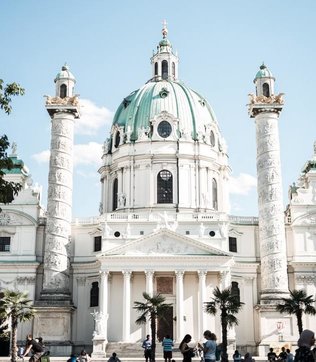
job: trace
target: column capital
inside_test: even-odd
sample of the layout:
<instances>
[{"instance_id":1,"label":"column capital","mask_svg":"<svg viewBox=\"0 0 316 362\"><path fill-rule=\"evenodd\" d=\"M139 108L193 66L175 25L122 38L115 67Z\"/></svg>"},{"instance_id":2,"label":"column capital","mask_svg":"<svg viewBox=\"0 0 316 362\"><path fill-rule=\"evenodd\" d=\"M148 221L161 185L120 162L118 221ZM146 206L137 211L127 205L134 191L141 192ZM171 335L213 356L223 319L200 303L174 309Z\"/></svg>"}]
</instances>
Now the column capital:
<instances>
[{"instance_id":1,"label":"column capital","mask_svg":"<svg viewBox=\"0 0 316 362\"><path fill-rule=\"evenodd\" d=\"M176 269L175 274L178 280L178 278L183 278L185 271L183 270L177 270Z\"/></svg>"},{"instance_id":2,"label":"column capital","mask_svg":"<svg viewBox=\"0 0 316 362\"><path fill-rule=\"evenodd\" d=\"M152 277L154 275L155 271L153 270L145 270L144 272L147 278L148 277Z\"/></svg>"},{"instance_id":3,"label":"column capital","mask_svg":"<svg viewBox=\"0 0 316 362\"><path fill-rule=\"evenodd\" d=\"M108 277L110 273L108 270L100 270L99 273L101 277Z\"/></svg>"},{"instance_id":4,"label":"column capital","mask_svg":"<svg viewBox=\"0 0 316 362\"><path fill-rule=\"evenodd\" d=\"M122 270L122 275L123 273L124 278L130 278L132 274L132 271L130 270Z\"/></svg>"},{"instance_id":5,"label":"column capital","mask_svg":"<svg viewBox=\"0 0 316 362\"><path fill-rule=\"evenodd\" d=\"M197 271L199 278L206 277L207 273L207 271L205 270L199 270Z\"/></svg>"}]
</instances>

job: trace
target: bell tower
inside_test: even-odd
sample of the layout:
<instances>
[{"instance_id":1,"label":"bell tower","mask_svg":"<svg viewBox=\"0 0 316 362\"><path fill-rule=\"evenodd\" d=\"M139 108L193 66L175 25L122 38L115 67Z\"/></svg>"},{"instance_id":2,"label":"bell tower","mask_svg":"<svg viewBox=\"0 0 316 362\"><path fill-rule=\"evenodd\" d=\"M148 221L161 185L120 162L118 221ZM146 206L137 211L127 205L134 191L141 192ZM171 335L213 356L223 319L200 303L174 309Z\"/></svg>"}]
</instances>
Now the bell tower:
<instances>
[{"instance_id":1,"label":"bell tower","mask_svg":"<svg viewBox=\"0 0 316 362\"><path fill-rule=\"evenodd\" d=\"M258 203L259 213L259 229L261 264L261 305L272 305L277 303L280 299L288 294L288 285L286 251L283 205L282 183L280 157L280 150L278 124L280 114L283 107L283 94L274 95L274 85L275 79L269 69L263 64L258 71L254 80L256 88L256 95L250 94L249 115L255 120L256 128L257 160Z\"/></svg>"}]
</instances>

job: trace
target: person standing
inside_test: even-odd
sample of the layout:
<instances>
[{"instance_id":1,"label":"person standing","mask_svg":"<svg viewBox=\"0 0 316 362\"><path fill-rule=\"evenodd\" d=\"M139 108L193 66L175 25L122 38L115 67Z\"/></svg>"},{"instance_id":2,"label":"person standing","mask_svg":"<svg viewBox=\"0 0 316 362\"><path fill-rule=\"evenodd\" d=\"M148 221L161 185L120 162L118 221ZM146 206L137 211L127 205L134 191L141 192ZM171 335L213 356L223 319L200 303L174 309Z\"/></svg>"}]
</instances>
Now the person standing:
<instances>
[{"instance_id":1,"label":"person standing","mask_svg":"<svg viewBox=\"0 0 316 362\"><path fill-rule=\"evenodd\" d=\"M90 362L90 357L85 350L82 350L78 358L78 361L81 362Z\"/></svg>"},{"instance_id":2,"label":"person standing","mask_svg":"<svg viewBox=\"0 0 316 362\"><path fill-rule=\"evenodd\" d=\"M242 357L238 350L235 350L235 351L232 357L233 357L233 361L236 362L241 362L241 357Z\"/></svg>"},{"instance_id":3,"label":"person standing","mask_svg":"<svg viewBox=\"0 0 316 362\"><path fill-rule=\"evenodd\" d=\"M287 354L287 357L286 362L294 362L294 355L291 353L290 349L288 349L286 350Z\"/></svg>"},{"instance_id":4,"label":"person standing","mask_svg":"<svg viewBox=\"0 0 316 362\"><path fill-rule=\"evenodd\" d=\"M203 335L206 340L206 342L202 344L204 345L198 345L203 349L203 353L205 362L215 362L216 360L216 339L214 339L212 334L209 330L205 330Z\"/></svg>"},{"instance_id":5,"label":"person standing","mask_svg":"<svg viewBox=\"0 0 316 362\"><path fill-rule=\"evenodd\" d=\"M277 356L276 354L273 350L273 348L270 348L269 350L269 354L268 352L267 357L269 362L274 362L276 360Z\"/></svg>"},{"instance_id":6,"label":"person standing","mask_svg":"<svg viewBox=\"0 0 316 362\"><path fill-rule=\"evenodd\" d=\"M183 356L183 362L192 362L192 357L194 357L194 350L193 348L189 346L189 344L192 339L191 335L187 334L180 343L179 348Z\"/></svg>"},{"instance_id":7,"label":"person standing","mask_svg":"<svg viewBox=\"0 0 316 362\"><path fill-rule=\"evenodd\" d=\"M151 361L152 357L152 343L150 337L150 335L147 335L145 340L144 340L142 344L142 348L144 348L144 353L145 361L148 362L148 360Z\"/></svg>"},{"instance_id":8,"label":"person standing","mask_svg":"<svg viewBox=\"0 0 316 362\"><path fill-rule=\"evenodd\" d=\"M118 358L116 353L114 352L113 351L112 355L108 360L108 362L121 362L119 358Z\"/></svg>"},{"instance_id":9,"label":"person standing","mask_svg":"<svg viewBox=\"0 0 316 362\"><path fill-rule=\"evenodd\" d=\"M283 348L282 346L281 351L278 358L283 362L285 362L287 359L287 353L284 346Z\"/></svg>"},{"instance_id":10,"label":"person standing","mask_svg":"<svg viewBox=\"0 0 316 362\"><path fill-rule=\"evenodd\" d=\"M315 341L315 337L314 333L310 330L307 329L302 332L298 341L298 347L299 347L296 351L294 361L297 362L315 362L314 357L311 348L314 345Z\"/></svg>"},{"instance_id":11,"label":"person standing","mask_svg":"<svg viewBox=\"0 0 316 362\"><path fill-rule=\"evenodd\" d=\"M41 344L34 339L33 338L32 334L27 334L26 348L22 356L23 359L31 350L33 351L33 355L32 356L29 360L31 362L35 362L39 361L41 357L44 353L44 349Z\"/></svg>"},{"instance_id":12,"label":"person standing","mask_svg":"<svg viewBox=\"0 0 316 362\"><path fill-rule=\"evenodd\" d=\"M165 362L171 362L172 356L172 349L174 345L173 340L171 339L169 335L166 335L162 342L163 350L163 356L165 360Z\"/></svg>"}]
</instances>

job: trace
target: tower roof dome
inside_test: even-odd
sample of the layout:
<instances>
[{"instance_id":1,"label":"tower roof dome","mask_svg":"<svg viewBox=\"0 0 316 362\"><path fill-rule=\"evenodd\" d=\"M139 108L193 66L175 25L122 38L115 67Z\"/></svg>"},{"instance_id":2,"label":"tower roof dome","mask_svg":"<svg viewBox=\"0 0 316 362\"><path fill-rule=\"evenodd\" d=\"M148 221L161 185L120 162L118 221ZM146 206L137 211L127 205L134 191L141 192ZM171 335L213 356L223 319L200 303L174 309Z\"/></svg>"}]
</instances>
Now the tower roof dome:
<instances>
[{"instance_id":1,"label":"tower roof dome","mask_svg":"<svg viewBox=\"0 0 316 362\"><path fill-rule=\"evenodd\" d=\"M66 79L70 79L75 81L75 79L74 75L70 72L69 67L66 62L62 67L61 70L56 76L54 81L56 82L57 80Z\"/></svg>"},{"instance_id":2,"label":"tower roof dome","mask_svg":"<svg viewBox=\"0 0 316 362\"><path fill-rule=\"evenodd\" d=\"M267 66L263 63L260 67L260 68L255 77L254 82L259 78L274 78L271 71L267 68Z\"/></svg>"},{"instance_id":3,"label":"tower roof dome","mask_svg":"<svg viewBox=\"0 0 316 362\"><path fill-rule=\"evenodd\" d=\"M142 128L150 128L151 123L150 121L163 112L166 112L179 120L178 128L179 132L185 132L192 137L193 140L197 139L198 133L205 132L205 126L213 123L217 123L215 115L209 103L199 94L182 83L174 81L163 80L158 82L153 81L147 82L144 86L125 97L118 108L114 117L113 124L126 129L132 130L131 139L133 141L137 140L138 130Z\"/></svg>"}]
</instances>

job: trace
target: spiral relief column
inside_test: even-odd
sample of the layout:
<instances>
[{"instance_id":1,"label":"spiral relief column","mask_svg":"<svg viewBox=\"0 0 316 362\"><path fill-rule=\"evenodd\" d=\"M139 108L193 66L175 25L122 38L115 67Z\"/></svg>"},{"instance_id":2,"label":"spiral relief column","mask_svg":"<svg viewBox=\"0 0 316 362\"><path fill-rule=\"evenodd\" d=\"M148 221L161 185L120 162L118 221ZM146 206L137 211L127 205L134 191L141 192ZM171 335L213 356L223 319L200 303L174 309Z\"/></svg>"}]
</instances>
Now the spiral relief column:
<instances>
[{"instance_id":1,"label":"spiral relief column","mask_svg":"<svg viewBox=\"0 0 316 362\"><path fill-rule=\"evenodd\" d=\"M56 97L47 97L46 108L52 119L51 135L50 158L48 184L47 219L46 236L44 260L44 272L42 298L53 298L59 300L70 299L69 280L69 257L68 252L71 234L72 200L73 168L73 148L74 122L75 118L79 118L79 110L77 97L73 95L73 89L75 82L75 78L70 72L68 66L65 65L55 78L56 88Z\"/></svg>"},{"instance_id":2,"label":"spiral relief column","mask_svg":"<svg viewBox=\"0 0 316 362\"><path fill-rule=\"evenodd\" d=\"M256 95L250 95L249 113L251 118L255 118L256 128L257 156L258 205L259 209L259 229L261 264L261 304L275 304L288 293L288 284L286 250L283 205L282 183L280 159L280 150L278 128L278 119L283 106L283 94L274 95L274 78L266 66L262 65L259 70L254 81L256 85Z\"/></svg>"}]
</instances>

